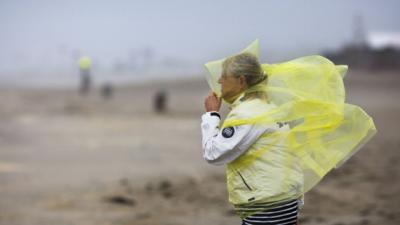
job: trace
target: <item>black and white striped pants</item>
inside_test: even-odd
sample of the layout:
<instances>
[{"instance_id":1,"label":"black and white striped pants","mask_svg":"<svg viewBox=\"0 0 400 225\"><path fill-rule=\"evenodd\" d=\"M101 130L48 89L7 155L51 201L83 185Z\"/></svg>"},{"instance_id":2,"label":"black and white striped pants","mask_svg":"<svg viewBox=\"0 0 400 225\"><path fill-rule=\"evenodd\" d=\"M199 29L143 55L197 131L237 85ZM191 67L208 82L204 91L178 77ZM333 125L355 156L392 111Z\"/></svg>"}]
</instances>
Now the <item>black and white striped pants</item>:
<instances>
[{"instance_id":1,"label":"black and white striped pants","mask_svg":"<svg viewBox=\"0 0 400 225\"><path fill-rule=\"evenodd\" d=\"M292 201L284 202L272 207L268 207L268 209L258 212L247 217L242 220L242 225L296 225L297 223L299 208L299 204L298 200L290 200ZM259 209L263 207L257 206Z\"/></svg>"}]
</instances>

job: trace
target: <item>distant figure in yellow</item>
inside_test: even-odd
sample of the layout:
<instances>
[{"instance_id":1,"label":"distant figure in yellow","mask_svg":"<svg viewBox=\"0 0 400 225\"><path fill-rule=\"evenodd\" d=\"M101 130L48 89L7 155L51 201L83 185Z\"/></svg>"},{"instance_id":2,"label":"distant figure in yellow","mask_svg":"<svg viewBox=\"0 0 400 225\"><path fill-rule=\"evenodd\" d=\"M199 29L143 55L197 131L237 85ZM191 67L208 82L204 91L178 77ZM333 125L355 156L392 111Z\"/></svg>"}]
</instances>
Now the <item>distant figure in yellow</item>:
<instances>
[{"instance_id":1,"label":"distant figure in yellow","mask_svg":"<svg viewBox=\"0 0 400 225\"><path fill-rule=\"evenodd\" d=\"M92 63L90 58L86 56L79 58L80 77L80 83L79 92L81 95L85 95L89 93L91 85L91 69Z\"/></svg>"}]
</instances>

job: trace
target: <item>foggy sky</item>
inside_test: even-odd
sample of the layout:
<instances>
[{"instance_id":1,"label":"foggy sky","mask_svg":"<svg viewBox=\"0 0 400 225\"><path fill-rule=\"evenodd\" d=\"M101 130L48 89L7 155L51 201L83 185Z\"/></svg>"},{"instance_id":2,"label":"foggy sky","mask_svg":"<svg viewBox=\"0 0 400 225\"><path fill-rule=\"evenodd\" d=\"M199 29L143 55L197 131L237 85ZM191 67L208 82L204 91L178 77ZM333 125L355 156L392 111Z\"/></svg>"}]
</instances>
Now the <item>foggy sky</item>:
<instances>
[{"instance_id":1,"label":"foggy sky","mask_svg":"<svg viewBox=\"0 0 400 225\"><path fill-rule=\"evenodd\" d=\"M85 1L73 0L66 1L56 0L0 0L0 71L26 68L61 67L69 66L76 55L89 55L99 64L111 66L114 62L127 60L134 55L146 51L152 60L157 61L169 58L173 61L186 62L201 66L206 61L220 58L239 51L255 39L260 39L264 61L274 61L307 54L316 54L322 50L337 48L352 40L354 26L353 21L356 14L362 14L366 31L400 31L400 25L400 0L292 0L204 1L175 0L161 1L130 1L112 0L108 1L92 0Z\"/></svg>"}]
</instances>

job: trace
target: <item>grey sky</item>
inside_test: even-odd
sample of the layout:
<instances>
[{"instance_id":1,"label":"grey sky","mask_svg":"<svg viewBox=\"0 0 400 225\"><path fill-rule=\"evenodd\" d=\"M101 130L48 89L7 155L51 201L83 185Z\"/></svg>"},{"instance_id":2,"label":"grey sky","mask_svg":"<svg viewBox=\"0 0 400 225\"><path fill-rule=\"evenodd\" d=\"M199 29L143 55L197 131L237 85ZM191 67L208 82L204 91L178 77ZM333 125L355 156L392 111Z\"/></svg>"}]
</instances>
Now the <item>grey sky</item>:
<instances>
[{"instance_id":1,"label":"grey sky","mask_svg":"<svg viewBox=\"0 0 400 225\"><path fill-rule=\"evenodd\" d=\"M316 54L322 49L336 48L351 40L352 36L354 14L363 14L366 31L400 31L400 0L262 0L234 1L230 0L218 1L161 0L131 1L111 0L107 1L93 0L88 1L80 0L63 1L59 0L0 0L0 70L26 66L43 67L51 64L62 66L71 61L71 55L79 52L93 57L97 62L110 65L116 60L123 60L135 51L145 48L152 48L155 59L170 57L201 64L205 60L216 59L237 52L256 38L260 39L263 52L263 59L269 61L293 57L303 54Z\"/></svg>"}]
</instances>

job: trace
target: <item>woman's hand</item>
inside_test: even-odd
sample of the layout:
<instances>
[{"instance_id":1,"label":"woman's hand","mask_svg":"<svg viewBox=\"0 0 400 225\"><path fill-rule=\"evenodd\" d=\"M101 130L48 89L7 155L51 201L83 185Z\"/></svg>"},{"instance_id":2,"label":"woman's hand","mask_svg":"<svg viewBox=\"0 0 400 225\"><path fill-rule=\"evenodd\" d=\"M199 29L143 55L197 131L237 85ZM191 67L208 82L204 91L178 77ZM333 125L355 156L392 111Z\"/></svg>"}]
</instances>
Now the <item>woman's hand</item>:
<instances>
[{"instance_id":1,"label":"woman's hand","mask_svg":"<svg viewBox=\"0 0 400 225\"><path fill-rule=\"evenodd\" d=\"M217 95L213 92L211 90L205 100L205 108L207 112L216 111L218 112L220 110L221 104L221 99L217 97Z\"/></svg>"}]
</instances>

